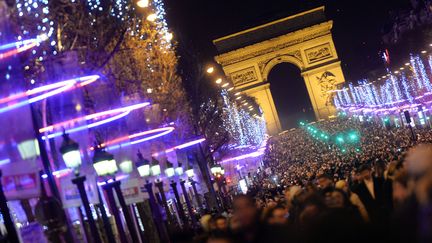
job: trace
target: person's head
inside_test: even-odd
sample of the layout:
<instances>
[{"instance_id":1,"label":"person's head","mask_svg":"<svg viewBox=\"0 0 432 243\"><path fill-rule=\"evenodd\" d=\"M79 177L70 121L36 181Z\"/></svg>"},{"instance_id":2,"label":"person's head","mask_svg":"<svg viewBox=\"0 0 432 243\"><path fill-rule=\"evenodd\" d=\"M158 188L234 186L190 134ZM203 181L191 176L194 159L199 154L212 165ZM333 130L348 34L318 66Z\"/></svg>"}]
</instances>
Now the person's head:
<instances>
[{"instance_id":1,"label":"person's head","mask_svg":"<svg viewBox=\"0 0 432 243\"><path fill-rule=\"evenodd\" d=\"M206 232L210 231L210 222L212 218L210 214L206 214L202 216L200 220L199 220L202 227Z\"/></svg>"},{"instance_id":2,"label":"person's head","mask_svg":"<svg viewBox=\"0 0 432 243\"><path fill-rule=\"evenodd\" d=\"M258 211L252 198L246 195L239 195L234 198L233 203L234 216L240 225L240 227L247 228L255 224L258 218Z\"/></svg>"},{"instance_id":3,"label":"person's head","mask_svg":"<svg viewBox=\"0 0 432 243\"><path fill-rule=\"evenodd\" d=\"M330 195L331 199L331 203L327 206L334 208L341 208L346 207L350 204L349 199L347 195L343 190L339 189L336 189L332 191Z\"/></svg>"},{"instance_id":4,"label":"person's head","mask_svg":"<svg viewBox=\"0 0 432 243\"><path fill-rule=\"evenodd\" d=\"M319 174L317 178L317 182L318 186L322 189L333 187L333 181L330 175L326 174Z\"/></svg>"},{"instance_id":5,"label":"person's head","mask_svg":"<svg viewBox=\"0 0 432 243\"><path fill-rule=\"evenodd\" d=\"M382 160L377 160L374 165L375 175L377 177L384 177L384 173L386 168L386 165L384 161Z\"/></svg>"},{"instance_id":6,"label":"person's head","mask_svg":"<svg viewBox=\"0 0 432 243\"><path fill-rule=\"evenodd\" d=\"M315 195L311 195L311 196L306 197L303 201L301 209L299 216L299 223L302 225L308 224L312 222L317 219L317 216L322 212L325 207L320 198Z\"/></svg>"},{"instance_id":7,"label":"person's head","mask_svg":"<svg viewBox=\"0 0 432 243\"><path fill-rule=\"evenodd\" d=\"M335 187L336 189L340 189L346 192L347 194L349 190L348 183L344 180L340 180L336 182Z\"/></svg>"},{"instance_id":8,"label":"person's head","mask_svg":"<svg viewBox=\"0 0 432 243\"><path fill-rule=\"evenodd\" d=\"M393 180L397 172L397 165L398 167L397 161L393 161L389 163L387 171L387 178Z\"/></svg>"},{"instance_id":9,"label":"person's head","mask_svg":"<svg viewBox=\"0 0 432 243\"><path fill-rule=\"evenodd\" d=\"M372 179L372 176L370 166L366 164L364 164L360 166L359 171L361 180L368 180Z\"/></svg>"},{"instance_id":10,"label":"person's head","mask_svg":"<svg viewBox=\"0 0 432 243\"><path fill-rule=\"evenodd\" d=\"M221 216L217 216L214 221L215 221L215 228L216 230L225 231L228 229L228 225L227 220L224 216L220 215Z\"/></svg>"},{"instance_id":11,"label":"person's head","mask_svg":"<svg viewBox=\"0 0 432 243\"><path fill-rule=\"evenodd\" d=\"M277 205L277 206L271 209L269 213L269 217L267 221L267 223L272 224L277 224L279 225L287 223L287 212L286 208L280 205Z\"/></svg>"}]
</instances>

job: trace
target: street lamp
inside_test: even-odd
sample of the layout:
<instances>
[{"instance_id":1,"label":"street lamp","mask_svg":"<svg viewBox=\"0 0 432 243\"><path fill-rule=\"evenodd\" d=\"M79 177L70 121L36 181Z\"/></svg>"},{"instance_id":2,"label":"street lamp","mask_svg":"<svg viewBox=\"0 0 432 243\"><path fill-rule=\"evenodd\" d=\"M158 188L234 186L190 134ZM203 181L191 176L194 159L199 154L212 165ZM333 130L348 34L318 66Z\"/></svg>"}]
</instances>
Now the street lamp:
<instances>
[{"instance_id":1,"label":"street lamp","mask_svg":"<svg viewBox=\"0 0 432 243\"><path fill-rule=\"evenodd\" d=\"M150 175L150 163L147 159L143 158L143 156L139 150L138 151L137 155L138 157L138 161L136 162L136 166L140 176L142 177L146 177Z\"/></svg>"},{"instance_id":2,"label":"street lamp","mask_svg":"<svg viewBox=\"0 0 432 243\"><path fill-rule=\"evenodd\" d=\"M155 195L154 197L153 187L152 183L148 180L146 180L146 184L144 186L149 196L149 202L151 210L160 238L162 242L169 242L169 238L163 223L162 215L156 202ZM143 157L142 153L139 150L137 154L139 160L136 162L136 166L141 177L149 177L151 174L157 176L160 174L160 166L158 161L154 158L152 158L152 163L151 168L149 161ZM162 182L159 183L162 188L159 188L160 192L163 192L163 188ZM166 202L165 194L161 195L165 199L161 199ZM156 187L158 184L156 181Z\"/></svg>"},{"instance_id":3,"label":"street lamp","mask_svg":"<svg viewBox=\"0 0 432 243\"><path fill-rule=\"evenodd\" d=\"M175 175L175 171L173 167L173 164L168 161L167 162L167 168L165 170L165 174L168 175L166 176L170 178L174 176Z\"/></svg>"},{"instance_id":4,"label":"street lamp","mask_svg":"<svg viewBox=\"0 0 432 243\"><path fill-rule=\"evenodd\" d=\"M105 190L111 211L114 216L118 230L121 242L128 242L122 223L119 209L117 208L113 190L114 188L120 205L123 210L123 214L131 237L133 242L138 242L138 238L128 206L127 206L122 192L120 186L120 181L113 180L115 181L107 184L103 185L103 189ZM93 165L98 175L103 177L108 176L114 176L118 169L116 162L113 155L107 152L98 146L97 146L94 152Z\"/></svg>"},{"instance_id":5,"label":"street lamp","mask_svg":"<svg viewBox=\"0 0 432 243\"><path fill-rule=\"evenodd\" d=\"M192 168L189 164L188 167L188 169L186 171L187 178L188 176L189 178L194 176L194 172L193 167Z\"/></svg>"},{"instance_id":6,"label":"street lamp","mask_svg":"<svg viewBox=\"0 0 432 243\"><path fill-rule=\"evenodd\" d=\"M131 160L125 160L123 161L119 164L119 166L121 171L126 174L130 174L133 170L133 165Z\"/></svg>"},{"instance_id":7,"label":"street lamp","mask_svg":"<svg viewBox=\"0 0 432 243\"><path fill-rule=\"evenodd\" d=\"M221 172L221 166L218 164L216 163L212 165L210 169L212 174L215 175L216 175Z\"/></svg>"},{"instance_id":8,"label":"street lamp","mask_svg":"<svg viewBox=\"0 0 432 243\"><path fill-rule=\"evenodd\" d=\"M220 199L221 197L222 206L226 205L225 204L225 199L224 194L222 190L223 184L222 186L223 176L225 172L225 171L218 163L214 163L211 167L211 173L214 175L216 184L218 188Z\"/></svg>"},{"instance_id":9,"label":"street lamp","mask_svg":"<svg viewBox=\"0 0 432 243\"><path fill-rule=\"evenodd\" d=\"M94 153L93 162L93 166L98 176L104 177L105 176L114 174L117 172L118 168L114 159L113 155L100 148L96 148Z\"/></svg>"},{"instance_id":10,"label":"street lamp","mask_svg":"<svg viewBox=\"0 0 432 243\"><path fill-rule=\"evenodd\" d=\"M206 71L208 71L206 72L210 74L214 72L214 67L208 67Z\"/></svg>"},{"instance_id":11,"label":"street lamp","mask_svg":"<svg viewBox=\"0 0 432 243\"><path fill-rule=\"evenodd\" d=\"M90 208L90 204L87 196L86 191L84 184L86 177L84 176L79 176L79 168L82 162L78 143L72 140L67 133L63 133L63 140L60 149L63 159L67 167L73 170L76 177L71 182L76 185L82 201L83 206L85 210L89 224L90 231L93 237L90 241L95 242L101 242L100 236Z\"/></svg>"},{"instance_id":12,"label":"street lamp","mask_svg":"<svg viewBox=\"0 0 432 243\"><path fill-rule=\"evenodd\" d=\"M189 164L187 172L186 173L190 183L191 183L193 189L193 193L194 192L198 207L201 208L202 206L202 204L200 196L198 193L196 186L196 184L197 182L193 179L194 175L194 171L192 167Z\"/></svg>"},{"instance_id":13,"label":"street lamp","mask_svg":"<svg viewBox=\"0 0 432 243\"><path fill-rule=\"evenodd\" d=\"M176 175L181 176L183 174L183 170L182 163L179 162L177 168L176 166L175 171Z\"/></svg>"},{"instance_id":14,"label":"street lamp","mask_svg":"<svg viewBox=\"0 0 432 243\"><path fill-rule=\"evenodd\" d=\"M63 141L61 145L60 150L61 154L66 166L69 168L73 169L75 174L79 174L78 170L80 166L82 163L81 156L78 143L77 143L71 139L70 138L68 134L64 133L63 136Z\"/></svg>"},{"instance_id":15,"label":"street lamp","mask_svg":"<svg viewBox=\"0 0 432 243\"><path fill-rule=\"evenodd\" d=\"M155 184L158 189L162 199L162 203L164 208L165 209L168 221L168 224L170 227L172 229L176 223L170 212L167 201L163 186L163 181L159 179L158 178L155 182ZM168 178L172 178L176 173L172 163L168 161L166 163L167 166L165 170L165 173Z\"/></svg>"},{"instance_id":16,"label":"street lamp","mask_svg":"<svg viewBox=\"0 0 432 243\"><path fill-rule=\"evenodd\" d=\"M183 179L180 179L180 186L181 186L184 197L188 211L190 219L191 219L193 227L193 229L196 229L197 223L194 213L192 209L191 204L190 202L188 193L185 186L185 182L187 182ZM187 171L189 171L188 169ZM193 170L192 171L193 173Z\"/></svg>"},{"instance_id":17,"label":"street lamp","mask_svg":"<svg viewBox=\"0 0 432 243\"><path fill-rule=\"evenodd\" d=\"M151 172L152 175L155 176L159 176L161 174L161 170L160 166L159 161L152 157L152 163L150 168Z\"/></svg>"},{"instance_id":18,"label":"street lamp","mask_svg":"<svg viewBox=\"0 0 432 243\"><path fill-rule=\"evenodd\" d=\"M177 187L177 183L175 180L171 180L171 181L170 185L173 190L174 195L176 200L175 200L178 213L180 219L184 228L187 228L189 224L188 224L185 213L183 207L183 206L181 203L179 193Z\"/></svg>"}]
</instances>

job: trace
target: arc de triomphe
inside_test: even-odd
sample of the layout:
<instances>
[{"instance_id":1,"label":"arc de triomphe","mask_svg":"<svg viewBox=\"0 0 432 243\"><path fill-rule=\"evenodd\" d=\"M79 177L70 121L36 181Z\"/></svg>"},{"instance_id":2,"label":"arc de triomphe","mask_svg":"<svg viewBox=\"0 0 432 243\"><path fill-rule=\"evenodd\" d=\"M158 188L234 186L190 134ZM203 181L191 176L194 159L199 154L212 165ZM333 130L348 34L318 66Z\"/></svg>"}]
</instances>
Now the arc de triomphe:
<instances>
[{"instance_id":1,"label":"arc de triomphe","mask_svg":"<svg viewBox=\"0 0 432 243\"><path fill-rule=\"evenodd\" d=\"M222 67L225 73L232 81L236 90L255 98L263 111L269 134L273 135L281 132L281 127L270 89L268 78L270 70L276 65L283 62L292 63L300 69L317 119L325 119L335 113L330 91L334 89L345 81L344 77L333 41L331 32L333 21L325 19L324 7L320 7L297 14L246 30L220 38L213 41L219 53L215 58Z\"/></svg>"}]
</instances>

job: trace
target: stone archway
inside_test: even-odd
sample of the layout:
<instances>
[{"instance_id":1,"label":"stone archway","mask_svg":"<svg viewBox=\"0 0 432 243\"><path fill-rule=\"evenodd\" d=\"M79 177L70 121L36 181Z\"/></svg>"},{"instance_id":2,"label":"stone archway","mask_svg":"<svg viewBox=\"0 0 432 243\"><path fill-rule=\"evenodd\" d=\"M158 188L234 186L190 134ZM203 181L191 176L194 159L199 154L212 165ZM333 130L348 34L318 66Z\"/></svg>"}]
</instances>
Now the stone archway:
<instances>
[{"instance_id":1,"label":"stone archway","mask_svg":"<svg viewBox=\"0 0 432 243\"><path fill-rule=\"evenodd\" d=\"M329 91L334 89L345 81L331 34L333 22L325 18L324 7L320 7L294 15L243 31L217 39L213 41L220 54L214 59L222 66L225 73L231 80L237 90L256 98L263 111L269 134L274 135L281 131L281 127L278 116L269 87L268 74L275 65L284 62L292 63L300 69L317 119L325 119L334 114L335 109L331 101L331 96Z\"/></svg>"}]
</instances>

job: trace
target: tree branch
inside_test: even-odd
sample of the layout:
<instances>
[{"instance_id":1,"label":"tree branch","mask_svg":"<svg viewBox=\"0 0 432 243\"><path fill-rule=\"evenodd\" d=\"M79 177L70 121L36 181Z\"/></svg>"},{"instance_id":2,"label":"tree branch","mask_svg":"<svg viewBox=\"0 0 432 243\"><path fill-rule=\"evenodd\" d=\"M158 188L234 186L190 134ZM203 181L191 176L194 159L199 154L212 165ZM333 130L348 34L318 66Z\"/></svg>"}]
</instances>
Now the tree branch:
<instances>
[{"instance_id":1,"label":"tree branch","mask_svg":"<svg viewBox=\"0 0 432 243\"><path fill-rule=\"evenodd\" d=\"M120 37L115 46L103 63L96 69L99 70L103 68L104 68L105 65L108 64L108 63L118 50L120 47L124 39L127 29L124 29L120 36Z\"/></svg>"}]
</instances>

